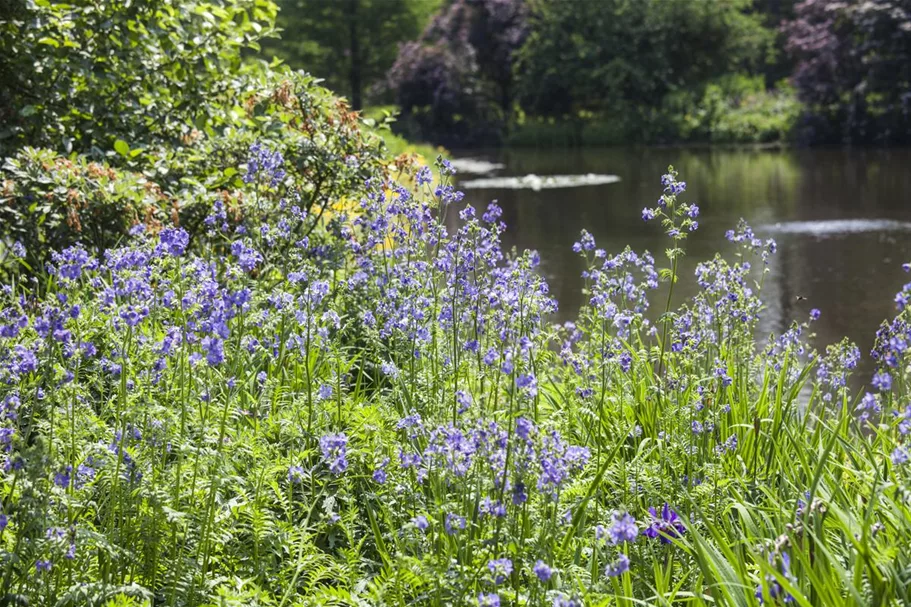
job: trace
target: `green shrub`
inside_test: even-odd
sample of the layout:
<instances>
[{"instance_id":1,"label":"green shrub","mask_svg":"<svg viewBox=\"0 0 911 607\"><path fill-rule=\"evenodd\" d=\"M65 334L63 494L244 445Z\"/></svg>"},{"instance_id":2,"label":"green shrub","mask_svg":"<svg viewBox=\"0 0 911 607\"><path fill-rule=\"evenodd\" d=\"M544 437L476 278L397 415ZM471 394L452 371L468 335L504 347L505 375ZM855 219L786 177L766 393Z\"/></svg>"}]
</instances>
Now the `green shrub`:
<instances>
[{"instance_id":1,"label":"green shrub","mask_svg":"<svg viewBox=\"0 0 911 607\"><path fill-rule=\"evenodd\" d=\"M51 252L79 241L98 252L121 240L132 224L148 221L151 229L165 221L186 227L194 244L205 230L201 223L218 200L231 202L234 219L265 215L273 210L247 207L251 186L241 179L254 142L288 160L284 170L296 188L284 192L305 212L323 213L338 202L357 200L366 180L384 175L391 158L382 136L386 122L362 130L358 115L310 76L281 66L242 58L244 49L258 50L258 39L272 34L276 5L268 0L194 0L187 2L141 0L134 3L13 3L0 9L0 157L9 157L5 164L0 249L19 241L29 249L29 265L44 263ZM396 168L410 170L410 163L402 159ZM405 151L405 141L392 140L393 145ZM39 153L24 146L42 147Z\"/></svg>"},{"instance_id":2,"label":"green shrub","mask_svg":"<svg viewBox=\"0 0 911 607\"><path fill-rule=\"evenodd\" d=\"M802 107L793 89L785 83L767 91L761 79L736 75L707 85L701 94L685 90L668 96L660 108L648 110L618 107L606 114L581 113L577 115L558 118L529 117L521 115L506 140L508 146L607 146L639 141L650 143L707 143L740 144L781 143L790 141Z\"/></svg>"},{"instance_id":3,"label":"green shrub","mask_svg":"<svg viewBox=\"0 0 911 607\"><path fill-rule=\"evenodd\" d=\"M259 49L258 40L273 33L277 6L269 0L118 0L107 2L65 2L10 0L0 6L0 157L28 145L96 156L111 148L118 138L136 147L160 144L177 145L195 129L221 128L232 123L237 112L236 101L247 75L265 72L262 62L244 62L243 51Z\"/></svg>"},{"instance_id":4,"label":"green shrub","mask_svg":"<svg viewBox=\"0 0 911 607\"><path fill-rule=\"evenodd\" d=\"M707 85L700 98L687 91L668 98L662 112L666 117L664 128L668 130L663 136L674 140L734 144L744 144L786 142L790 140L802 107L793 89L785 82L780 83L775 89L767 90L761 77L750 77L735 74Z\"/></svg>"},{"instance_id":5,"label":"green shrub","mask_svg":"<svg viewBox=\"0 0 911 607\"><path fill-rule=\"evenodd\" d=\"M129 228L138 223L156 226L168 221L169 209L176 209L176 205L157 184L139 173L118 169L80 157L71 160L58 156L51 150L25 148L14 157L7 159L3 166L4 181L0 193L0 223L5 240L10 243L19 242L27 248L29 266L44 262L47 251L83 242L97 254L115 245L128 234Z\"/></svg>"},{"instance_id":6,"label":"green shrub","mask_svg":"<svg viewBox=\"0 0 911 607\"><path fill-rule=\"evenodd\" d=\"M252 190L261 185L244 183L244 172L254 143L288 160L284 166L286 179L275 186L307 214L325 214L334 205L356 202L368 179L384 177L393 159L381 134L384 123L371 122L373 129L362 128L360 117L308 75L277 69L262 77L247 81L250 86L239 105L233 126L220 130L192 131L176 146L157 145L143 148L119 139L110 157L116 156L121 168L90 160L85 156L59 157L52 151L27 148L7 160L3 169L4 185L0 210L0 243L22 242L29 252L29 266L42 265L52 252L79 242L98 253L122 240L132 225L142 222L155 231L163 224L178 224L187 229L194 244L210 230L202 223L218 200L229 207L231 222L264 220L276 209L248 204ZM413 169L414 159L403 158L394 166L407 174ZM289 189L284 182L296 184Z\"/></svg>"}]
</instances>

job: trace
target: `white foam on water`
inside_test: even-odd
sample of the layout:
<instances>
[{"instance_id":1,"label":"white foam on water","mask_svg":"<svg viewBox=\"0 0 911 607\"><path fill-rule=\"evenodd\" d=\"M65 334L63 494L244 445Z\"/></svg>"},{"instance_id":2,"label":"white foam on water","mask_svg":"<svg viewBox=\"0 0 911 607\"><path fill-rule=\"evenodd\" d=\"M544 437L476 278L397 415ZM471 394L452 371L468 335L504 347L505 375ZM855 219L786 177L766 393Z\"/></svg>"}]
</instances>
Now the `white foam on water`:
<instances>
[{"instance_id":1,"label":"white foam on water","mask_svg":"<svg viewBox=\"0 0 911 607\"><path fill-rule=\"evenodd\" d=\"M466 189L524 189L535 190L565 188L601 185L615 183L620 181L620 177L613 175L588 173L583 175L558 175L540 176L531 174L520 177L494 177L460 181L459 186Z\"/></svg>"},{"instance_id":2,"label":"white foam on water","mask_svg":"<svg viewBox=\"0 0 911 607\"><path fill-rule=\"evenodd\" d=\"M898 231L911 231L911 222L886 219L846 219L842 220L794 221L766 225L756 229L757 232L764 231L785 234L802 234L820 237L875 232Z\"/></svg>"},{"instance_id":3,"label":"white foam on water","mask_svg":"<svg viewBox=\"0 0 911 607\"><path fill-rule=\"evenodd\" d=\"M458 159L453 159L449 162L456 169L458 173L466 173L480 175L486 175L501 169L505 168L505 164L492 162L483 159L473 158L462 158Z\"/></svg>"}]
</instances>

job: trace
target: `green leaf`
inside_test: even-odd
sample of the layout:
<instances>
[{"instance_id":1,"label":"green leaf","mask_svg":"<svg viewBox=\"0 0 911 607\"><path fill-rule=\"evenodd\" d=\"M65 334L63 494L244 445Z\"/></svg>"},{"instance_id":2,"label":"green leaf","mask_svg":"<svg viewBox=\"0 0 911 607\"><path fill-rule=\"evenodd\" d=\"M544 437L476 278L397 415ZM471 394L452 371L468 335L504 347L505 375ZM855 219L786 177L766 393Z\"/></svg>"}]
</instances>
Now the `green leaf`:
<instances>
[{"instance_id":1,"label":"green leaf","mask_svg":"<svg viewBox=\"0 0 911 607\"><path fill-rule=\"evenodd\" d=\"M124 141L119 139L114 142L114 148L116 152L125 157L129 156L130 150L130 146Z\"/></svg>"}]
</instances>

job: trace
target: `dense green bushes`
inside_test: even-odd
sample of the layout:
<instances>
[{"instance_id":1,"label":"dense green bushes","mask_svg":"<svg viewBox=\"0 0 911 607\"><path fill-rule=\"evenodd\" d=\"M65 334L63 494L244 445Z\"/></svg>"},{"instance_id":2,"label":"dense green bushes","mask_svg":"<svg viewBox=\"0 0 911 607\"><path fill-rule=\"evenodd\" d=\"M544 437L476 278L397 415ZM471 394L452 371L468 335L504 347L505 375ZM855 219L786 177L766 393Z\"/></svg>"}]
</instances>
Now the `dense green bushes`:
<instances>
[{"instance_id":1,"label":"dense green bushes","mask_svg":"<svg viewBox=\"0 0 911 607\"><path fill-rule=\"evenodd\" d=\"M345 103L314 83L312 77L277 70L249 83L232 127L216 132L193 131L176 146L136 147L120 139L106 156L117 168L81 156L59 157L52 151L27 149L7 160L2 173L4 184L0 197L0 241L10 245L19 240L29 252L29 265L41 267L51 252L79 242L98 252L117 243L135 223L148 222L147 228L155 232L163 225L179 225L189 230L193 243L208 230L202 222L218 200L231 206L235 219L259 217L271 210L250 207L241 191L250 149L255 143L270 147L278 156L290 158L285 167L286 174L300 185L295 203L307 212L326 212L330 206L356 200L367 179L385 175L387 170L411 171L411 161L404 158L394 165L382 137L362 125L359 116L349 111Z\"/></svg>"},{"instance_id":2,"label":"dense green bushes","mask_svg":"<svg viewBox=\"0 0 911 607\"><path fill-rule=\"evenodd\" d=\"M405 115L399 126L412 136L462 144L482 143L599 145L621 143L716 142L744 143L780 141L789 137L799 107L786 83L768 91L763 71L774 56L775 35L749 0L718 2L604 0L600 2L565 3L530 0L466 0L445 5L418 41L404 46L389 73L389 82Z\"/></svg>"},{"instance_id":3,"label":"dense green bushes","mask_svg":"<svg viewBox=\"0 0 911 607\"><path fill-rule=\"evenodd\" d=\"M95 153L111 149L118 138L133 146L176 145L195 130L221 129L234 123L240 96L246 88L245 75L262 71L262 67L242 61L243 50L258 48L258 39L270 34L277 8L270 0L194 0L190 1L154 0L61 3L12 0L0 6L0 119L0 156L8 155L23 145L46 147L64 152Z\"/></svg>"},{"instance_id":4,"label":"dense green bushes","mask_svg":"<svg viewBox=\"0 0 911 607\"><path fill-rule=\"evenodd\" d=\"M793 89L783 82L775 89L767 90L761 77L749 78L742 76L732 76L707 85L701 97L685 93L669 96L664 103L662 115L667 117L666 133L653 136L657 141L695 141L715 143L738 143L742 144L787 142L792 139L793 131L802 112L802 107Z\"/></svg>"},{"instance_id":5,"label":"dense green bushes","mask_svg":"<svg viewBox=\"0 0 911 607\"><path fill-rule=\"evenodd\" d=\"M907 143L911 131L909 105L911 97L911 9L901 0L740 0L708 1L670 0L602 0L595 2L554 2L546 0L462 0L446 4L418 40L403 47L387 78L406 119L401 124L409 135L465 144L482 142L587 144L712 142L739 143ZM742 96L738 80L750 83L751 94Z\"/></svg>"},{"instance_id":6,"label":"dense green bushes","mask_svg":"<svg viewBox=\"0 0 911 607\"><path fill-rule=\"evenodd\" d=\"M81 156L72 161L58 156L52 151L26 148L15 157L8 159L3 167L4 180L0 192L0 235L6 243L18 242L31 252L25 260L29 267L39 269L48 256L42 253L84 241L96 255L116 245L125 237L132 226L142 222L155 229L168 220L169 207L176 211L176 201L169 199L157 184L136 173L112 168L105 164L87 161Z\"/></svg>"},{"instance_id":7,"label":"dense green bushes","mask_svg":"<svg viewBox=\"0 0 911 607\"><path fill-rule=\"evenodd\" d=\"M786 24L786 48L796 61L793 81L807 110L799 132L801 139L811 143L858 143L909 144L911 136L911 5L901 0L851 0L835 3L822 0L803 0L795 5L795 19Z\"/></svg>"},{"instance_id":8,"label":"dense green bushes","mask_svg":"<svg viewBox=\"0 0 911 607\"><path fill-rule=\"evenodd\" d=\"M513 146L584 146L614 145L643 140L653 143L700 143L745 144L785 143L793 140L793 133L801 114L802 107L793 90L783 83L776 90L766 90L758 78L734 77L707 85L701 97L689 91L667 96L661 107L649 113L644 123L620 111L601 114L582 112L574 119L534 117L520 114L504 143Z\"/></svg>"},{"instance_id":9,"label":"dense green bushes","mask_svg":"<svg viewBox=\"0 0 911 607\"><path fill-rule=\"evenodd\" d=\"M86 4L31 3L6 7L12 17L0 23L0 71L11 76L0 80L0 95L9 114L0 137L0 156L7 155L0 195L0 248L20 240L29 252L29 266L41 267L51 252L81 241L97 253L119 241L133 224L149 220L148 230L167 224L184 226L194 242L206 229L201 223L217 200L230 201L238 218L260 216L265 210L249 208L239 191L251 145L264 145L287 159L285 173L299 184L297 205L305 211L325 211L334 204L357 199L367 179L385 175L387 170L410 170L405 158L395 166L380 134L388 122L372 120L368 129L343 101L319 85L313 77L242 57L242 50L258 48L258 40L271 32L276 6L265 0L200 2L194 4L161 2ZM46 148L18 152L26 145Z\"/></svg>"}]
</instances>

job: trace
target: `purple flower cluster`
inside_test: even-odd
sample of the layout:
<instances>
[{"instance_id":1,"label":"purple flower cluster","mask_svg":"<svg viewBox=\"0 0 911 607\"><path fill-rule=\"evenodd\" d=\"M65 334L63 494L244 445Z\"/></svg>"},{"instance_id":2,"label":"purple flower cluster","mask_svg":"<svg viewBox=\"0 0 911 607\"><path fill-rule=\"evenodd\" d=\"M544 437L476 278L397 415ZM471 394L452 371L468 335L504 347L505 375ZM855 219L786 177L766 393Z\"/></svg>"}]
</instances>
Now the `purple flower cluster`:
<instances>
[{"instance_id":1,"label":"purple flower cluster","mask_svg":"<svg viewBox=\"0 0 911 607\"><path fill-rule=\"evenodd\" d=\"M339 475L346 471L348 467L347 452L348 437L343 433L337 434L327 434L320 438L319 443L323 460L333 474Z\"/></svg>"},{"instance_id":2,"label":"purple flower cluster","mask_svg":"<svg viewBox=\"0 0 911 607\"><path fill-rule=\"evenodd\" d=\"M246 172L243 178L244 182L249 184L261 179L271 187L275 187L285 178L286 174L283 168L284 159L280 151L270 149L267 145L257 142L250 147Z\"/></svg>"}]
</instances>

